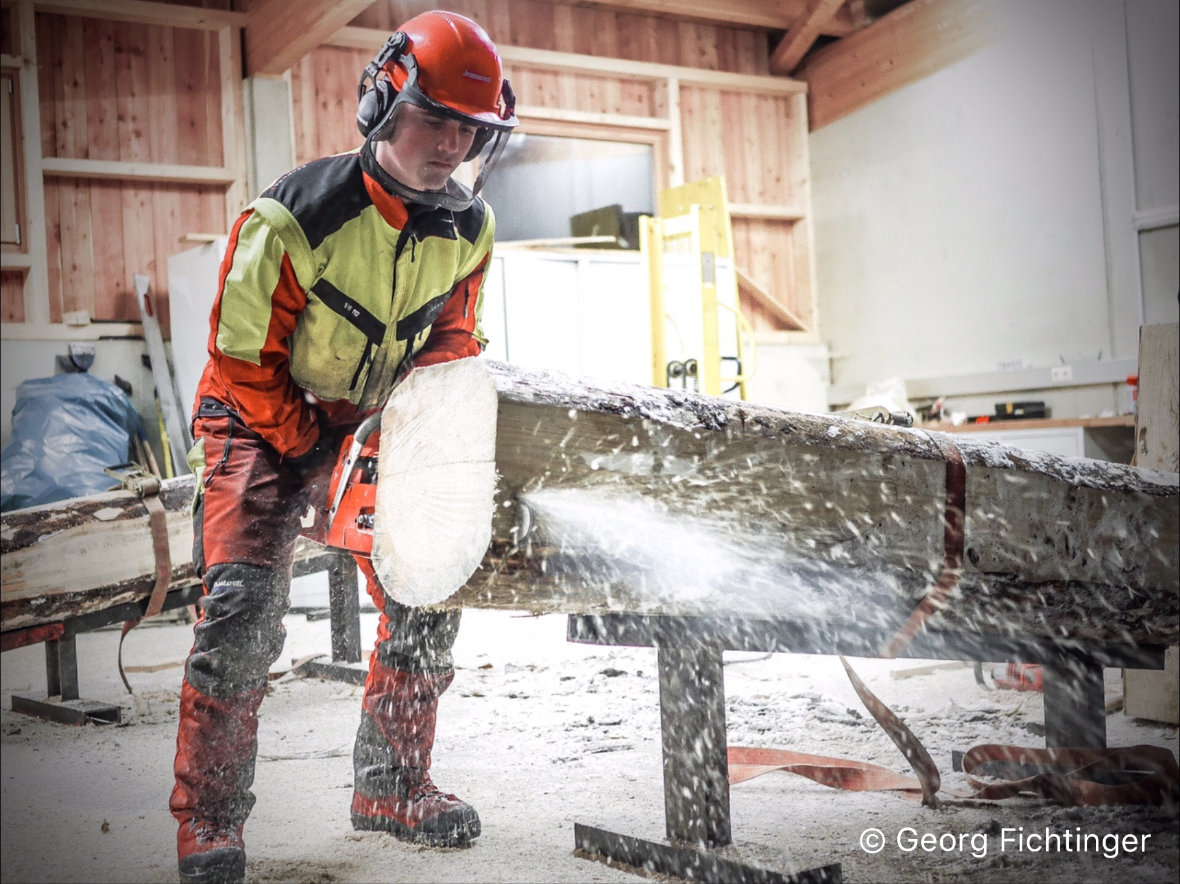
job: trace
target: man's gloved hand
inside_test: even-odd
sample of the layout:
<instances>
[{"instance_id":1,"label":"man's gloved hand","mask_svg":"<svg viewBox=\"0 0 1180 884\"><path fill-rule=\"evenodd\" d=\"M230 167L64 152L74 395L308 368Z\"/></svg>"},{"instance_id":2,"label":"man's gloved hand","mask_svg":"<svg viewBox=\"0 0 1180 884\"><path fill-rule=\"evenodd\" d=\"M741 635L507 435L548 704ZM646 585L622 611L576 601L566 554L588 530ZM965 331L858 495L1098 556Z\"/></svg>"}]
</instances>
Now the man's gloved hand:
<instances>
[{"instance_id":1,"label":"man's gloved hand","mask_svg":"<svg viewBox=\"0 0 1180 884\"><path fill-rule=\"evenodd\" d=\"M325 461L334 456L339 446L335 428L328 426L325 420L320 422L320 434L317 440L307 452L300 456L286 459L287 465L301 478L305 478L318 469Z\"/></svg>"}]
</instances>

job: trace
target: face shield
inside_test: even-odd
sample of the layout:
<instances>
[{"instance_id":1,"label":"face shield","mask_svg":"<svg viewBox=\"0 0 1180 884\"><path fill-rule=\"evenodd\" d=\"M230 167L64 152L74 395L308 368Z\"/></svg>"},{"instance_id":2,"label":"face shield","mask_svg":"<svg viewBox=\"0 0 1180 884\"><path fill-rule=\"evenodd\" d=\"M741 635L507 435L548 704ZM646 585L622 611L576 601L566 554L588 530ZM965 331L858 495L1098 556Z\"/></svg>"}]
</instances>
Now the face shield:
<instances>
[{"instance_id":1,"label":"face shield","mask_svg":"<svg viewBox=\"0 0 1180 884\"><path fill-rule=\"evenodd\" d=\"M502 80L498 107L492 112L468 113L431 98L418 86L418 66L412 53L405 53L396 60L407 72L401 89L396 92L386 120L371 130L366 139L366 150L371 152L373 141L395 140L399 122L407 105L412 105L438 117L475 127L475 133L471 146L459 167L440 190L418 190L391 176L375 162L378 180L389 189L407 200L454 211L462 211L470 207L494 169L513 129L519 123L514 114L515 100L509 81Z\"/></svg>"}]
</instances>

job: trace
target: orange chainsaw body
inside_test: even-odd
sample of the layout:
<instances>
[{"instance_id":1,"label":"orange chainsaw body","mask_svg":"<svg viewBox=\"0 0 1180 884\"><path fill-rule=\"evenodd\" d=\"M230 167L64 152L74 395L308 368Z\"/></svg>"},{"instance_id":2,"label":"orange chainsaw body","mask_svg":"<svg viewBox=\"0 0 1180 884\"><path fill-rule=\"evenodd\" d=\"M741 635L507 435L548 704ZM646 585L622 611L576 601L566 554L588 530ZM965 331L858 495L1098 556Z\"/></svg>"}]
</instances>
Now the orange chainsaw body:
<instances>
[{"instance_id":1,"label":"orange chainsaw body","mask_svg":"<svg viewBox=\"0 0 1180 884\"><path fill-rule=\"evenodd\" d=\"M377 459L380 435L374 431L361 444L359 455L350 457L355 437L350 435L344 440L329 484L328 500L333 501L341 495L334 514L330 513L324 544L346 550L357 555L371 556L373 544L373 522L375 514L377 471ZM338 490L342 482L346 483L341 494Z\"/></svg>"}]
</instances>

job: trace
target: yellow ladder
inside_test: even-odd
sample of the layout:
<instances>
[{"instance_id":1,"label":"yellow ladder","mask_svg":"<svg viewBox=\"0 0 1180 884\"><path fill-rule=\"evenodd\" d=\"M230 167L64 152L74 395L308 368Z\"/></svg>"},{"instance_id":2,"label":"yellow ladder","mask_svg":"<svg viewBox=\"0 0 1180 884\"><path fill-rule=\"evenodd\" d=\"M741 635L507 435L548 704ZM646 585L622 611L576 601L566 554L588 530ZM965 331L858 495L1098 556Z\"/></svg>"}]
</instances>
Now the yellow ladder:
<instances>
[{"instance_id":1,"label":"yellow ladder","mask_svg":"<svg viewBox=\"0 0 1180 884\"><path fill-rule=\"evenodd\" d=\"M732 233L724 177L711 177L660 192L658 217L640 218L640 248L648 267L652 333L652 374L654 386L669 387L678 379L686 388L692 379L704 394L719 396L736 386L743 400L747 398L747 382L753 374L755 356L752 329L739 308L736 271L733 267ZM690 263L687 280L670 291L667 284L666 252L669 248ZM678 338L680 359L669 361L669 325ZM733 333L737 357L722 356L722 339ZM736 359L739 371L729 376L722 373L722 362ZM718 259L728 261L728 271L719 274Z\"/></svg>"}]
</instances>

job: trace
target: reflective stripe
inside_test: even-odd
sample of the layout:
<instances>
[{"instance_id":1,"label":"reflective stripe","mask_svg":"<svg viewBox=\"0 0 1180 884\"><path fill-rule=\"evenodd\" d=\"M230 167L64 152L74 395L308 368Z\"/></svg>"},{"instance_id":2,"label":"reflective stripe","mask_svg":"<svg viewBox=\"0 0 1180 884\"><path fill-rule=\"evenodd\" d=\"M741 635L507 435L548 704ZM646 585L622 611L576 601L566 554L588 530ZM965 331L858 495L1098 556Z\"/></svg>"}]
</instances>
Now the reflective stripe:
<instances>
[{"instance_id":1,"label":"reflective stripe","mask_svg":"<svg viewBox=\"0 0 1180 884\"><path fill-rule=\"evenodd\" d=\"M381 345L387 326L366 309L338 289L324 278L314 284L311 291L330 308L356 326L368 339L373 345Z\"/></svg>"},{"instance_id":2,"label":"reflective stripe","mask_svg":"<svg viewBox=\"0 0 1180 884\"><path fill-rule=\"evenodd\" d=\"M272 227L259 214L251 214L239 229L231 267L226 277L222 293L216 343L218 350L225 355L257 365L261 365L261 352L266 342L272 311L272 295L277 287L282 259L286 249Z\"/></svg>"},{"instance_id":3,"label":"reflective stripe","mask_svg":"<svg viewBox=\"0 0 1180 884\"><path fill-rule=\"evenodd\" d=\"M429 326L435 321L454 292L453 290L436 297L427 302L408 316L398 322L396 326L396 339L400 341L411 339Z\"/></svg>"}]
</instances>

